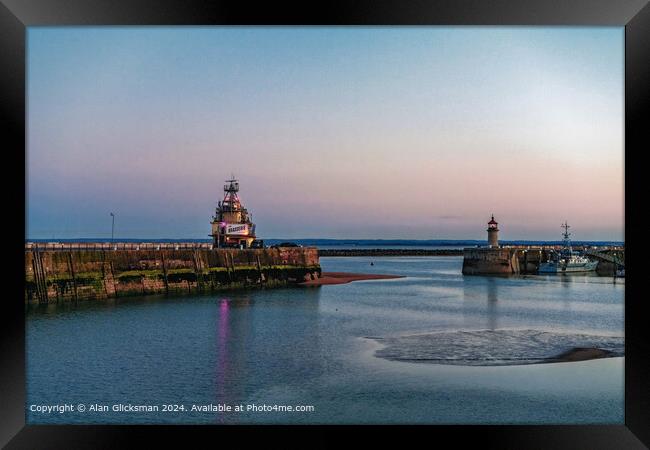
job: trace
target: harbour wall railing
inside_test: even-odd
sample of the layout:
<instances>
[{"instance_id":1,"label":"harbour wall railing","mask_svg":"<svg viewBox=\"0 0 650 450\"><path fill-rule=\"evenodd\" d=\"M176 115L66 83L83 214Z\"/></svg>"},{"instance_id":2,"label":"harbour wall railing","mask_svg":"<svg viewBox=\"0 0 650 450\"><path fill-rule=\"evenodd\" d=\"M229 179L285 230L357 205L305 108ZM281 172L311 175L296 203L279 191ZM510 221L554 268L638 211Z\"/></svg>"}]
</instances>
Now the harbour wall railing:
<instances>
[{"instance_id":1,"label":"harbour wall railing","mask_svg":"<svg viewBox=\"0 0 650 450\"><path fill-rule=\"evenodd\" d=\"M84 250L88 251L129 250L194 250L203 249L208 250L213 248L212 243L182 242L173 243L165 242L145 242L141 243L125 242L116 242L112 243L100 242L74 242L70 243L60 242L25 242L25 251L37 250L44 251L61 251Z\"/></svg>"}]
</instances>

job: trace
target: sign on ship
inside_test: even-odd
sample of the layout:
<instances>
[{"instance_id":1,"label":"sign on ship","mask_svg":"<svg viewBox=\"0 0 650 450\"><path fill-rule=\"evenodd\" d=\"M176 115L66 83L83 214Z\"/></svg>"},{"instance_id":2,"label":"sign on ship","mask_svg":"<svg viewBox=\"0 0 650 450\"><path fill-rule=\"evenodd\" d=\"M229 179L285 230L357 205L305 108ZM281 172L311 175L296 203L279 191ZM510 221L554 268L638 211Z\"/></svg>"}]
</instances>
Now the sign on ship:
<instances>
[{"instance_id":1,"label":"sign on ship","mask_svg":"<svg viewBox=\"0 0 650 450\"><path fill-rule=\"evenodd\" d=\"M225 230L225 234L227 235L248 236L254 234L253 227L247 224L227 224Z\"/></svg>"}]
</instances>

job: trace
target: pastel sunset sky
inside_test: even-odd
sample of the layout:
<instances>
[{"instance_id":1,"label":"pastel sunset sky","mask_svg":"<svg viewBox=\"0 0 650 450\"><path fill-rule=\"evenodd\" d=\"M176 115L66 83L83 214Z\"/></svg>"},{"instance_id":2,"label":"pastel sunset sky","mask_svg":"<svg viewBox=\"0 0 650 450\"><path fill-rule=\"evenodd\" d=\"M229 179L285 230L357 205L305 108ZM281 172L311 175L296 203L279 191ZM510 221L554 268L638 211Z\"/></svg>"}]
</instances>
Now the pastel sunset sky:
<instances>
[{"instance_id":1,"label":"pastel sunset sky","mask_svg":"<svg viewBox=\"0 0 650 450\"><path fill-rule=\"evenodd\" d=\"M577 240L624 240L624 29L620 27L32 27L28 29L27 238L70 238L111 237L111 211L116 214L116 238L207 238L216 202L222 198L224 182L233 172L240 181L242 202L251 212L260 238L486 239L485 226L493 212L501 227L501 239L561 239L560 224L567 219Z\"/></svg>"}]
</instances>

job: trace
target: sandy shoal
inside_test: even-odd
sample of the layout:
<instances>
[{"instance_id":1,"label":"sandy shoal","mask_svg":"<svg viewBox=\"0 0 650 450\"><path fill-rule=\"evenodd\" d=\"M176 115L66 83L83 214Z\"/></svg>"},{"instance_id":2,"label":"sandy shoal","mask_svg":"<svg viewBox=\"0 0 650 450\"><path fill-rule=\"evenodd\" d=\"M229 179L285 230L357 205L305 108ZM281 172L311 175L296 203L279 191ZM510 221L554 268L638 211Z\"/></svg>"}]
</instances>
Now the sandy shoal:
<instances>
[{"instance_id":1,"label":"sandy shoal","mask_svg":"<svg viewBox=\"0 0 650 450\"><path fill-rule=\"evenodd\" d=\"M545 362L569 362L582 361L601 358L609 357L613 354L610 351L596 348L574 348L549 359Z\"/></svg>"},{"instance_id":2,"label":"sandy shoal","mask_svg":"<svg viewBox=\"0 0 650 450\"><path fill-rule=\"evenodd\" d=\"M301 286L311 286L332 285L349 283L353 281L368 280L388 279L403 278L403 276L379 274L364 274L340 272L323 272L319 278L300 283Z\"/></svg>"}]
</instances>

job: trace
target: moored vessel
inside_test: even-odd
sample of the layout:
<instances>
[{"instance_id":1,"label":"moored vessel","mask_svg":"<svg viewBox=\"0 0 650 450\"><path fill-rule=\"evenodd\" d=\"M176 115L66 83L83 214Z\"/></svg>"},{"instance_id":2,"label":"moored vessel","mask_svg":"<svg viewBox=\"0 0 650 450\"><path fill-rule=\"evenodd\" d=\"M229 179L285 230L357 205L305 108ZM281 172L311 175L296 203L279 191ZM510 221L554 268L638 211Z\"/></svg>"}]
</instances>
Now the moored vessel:
<instances>
[{"instance_id":1,"label":"moored vessel","mask_svg":"<svg viewBox=\"0 0 650 450\"><path fill-rule=\"evenodd\" d=\"M224 196L222 201L219 201L213 218L211 223L212 227L213 248L245 248L258 247L262 245L261 241L256 241L255 230L255 225L252 221L252 215L242 205L238 195L239 189L239 182L234 176L227 180L224 186Z\"/></svg>"},{"instance_id":2,"label":"moored vessel","mask_svg":"<svg viewBox=\"0 0 650 450\"><path fill-rule=\"evenodd\" d=\"M570 234L568 230L570 227L566 221L562 226L565 230L563 234L563 247L559 253L553 258L539 265L538 273L571 273L590 272L595 271L598 263L597 261L593 261L586 257L573 251L570 240Z\"/></svg>"}]
</instances>

